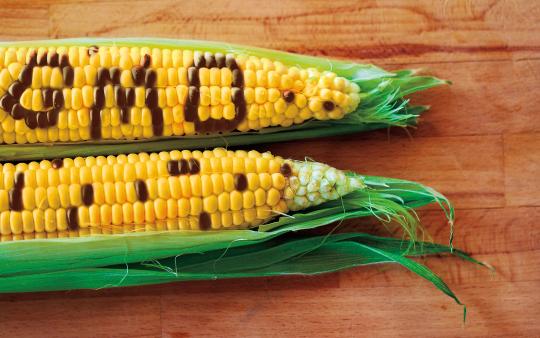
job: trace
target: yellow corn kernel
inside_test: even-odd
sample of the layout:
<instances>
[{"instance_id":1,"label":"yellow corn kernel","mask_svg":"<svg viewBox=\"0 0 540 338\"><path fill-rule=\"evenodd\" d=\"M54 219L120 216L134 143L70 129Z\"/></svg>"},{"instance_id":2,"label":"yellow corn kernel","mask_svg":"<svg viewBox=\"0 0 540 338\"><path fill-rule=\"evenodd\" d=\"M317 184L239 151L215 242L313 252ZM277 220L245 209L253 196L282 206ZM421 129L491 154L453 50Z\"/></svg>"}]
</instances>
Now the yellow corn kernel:
<instances>
[{"instance_id":1,"label":"yellow corn kernel","mask_svg":"<svg viewBox=\"0 0 540 338\"><path fill-rule=\"evenodd\" d=\"M268 74L268 87L273 88L277 88L280 86L281 82L281 77L278 72L274 71L269 71Z\"/></svg>"},{"instance_id":2,"label":"yellow corn kernel","mask_svg":"<svg viewBox=\"0 0 540 338\"><path fill-rule=\"evenodd\" d=\"M134 224L139 225L140 225L144 224L145 218L145 207L143 202L138 201L133 204L133 220Z\"/></svg>"},{"instance_id":3,"label":"yellow corn kernel","mask_svg":"<svg viewBox=\"0 0 540 338\"><path fill-rule=\"evenodd\" d=\"M186 198L182 198L177 200L177 209L178 217L187 217L191 212L190 199Z\"/></svg>"},{"instance_id":4,"label":"yellow corn kernel","mask_svg":"<svg viewBox=\"0 0 540 338\"><path fill-rule=\"evenodd\" d=\"M76 88L81 88L85 85L87 84L86 81L86 76L83 68L81 67L76 67L74 68L73 77L73 87ZM43 86L47 86L49 82L45 82L45 72L46 68L43 68L42 72L43 76L42 79L42 84Z\"/></svg>"},{"instance_id":5,"label":"yellow corn kernel","mask_svg":"<svg viewBox=\"0 0 540 338\"><path fill-rule=\"evenodd\" d=\"M248 209L254 207L255 205L255 196L253 191L249 190L248 191L244 191L242 194L242 206L244 209Z\"/></svg>"},{"instance_id":6,"label":"yellow corn kernel","mask_svg":"<svg viewBox=\"0 0 540 338\"><path fill-rule=\"evenodd\" d=\"M109 204L105 204L98 207L100 208L100 212L99 217L101 226L107 226L111 224L112 220L112 209L110 205Z\"/></svg>"},{"instance_id":7,"label":"yellow corn kernel","mask_svg":"<svg viewBox=\"0 0 540 338\"><path fill-rule=\"evenodd\" d=\"M221 73L220 69L216 68L211 68L209 73L210 83L211 86L221 86Z\"/></svg>"},{"instance_id":8,"label":"yellow corn kernel","mask_svg":"<svg viewBox=\"0 0 540 338\"><path fill-rule=\"evenodd\" d=\"M60 68L56 67L54 69L53 67L51 73L50 86L51 88L60 89L63 87L63 79L62 74Z\"/></svg>"},{"instance_id":9,"label":"yellow corn kernel","mask_svg":"<svg viewBox=\"0 0 540 338\"><path fill-rule=\"evenodd\" d=\"M2 89L7 90L11 84L12 83L12 79L11 76L6 68L3 68L0 72L0 86Z\"/></svg>"},{"instance_id":10,"label":"yellow corn kernel","mask_svg":"<svg viewBox=\"0 0 540 338\"><path fill-rule=\"evenodd\" d=\"M163 68L158 68L156 71L157 79L156 84L158 88L162 88L167 86L168 80L167 76L168 76L167 70Z\"/></svg>"},{"instance_id":11,"label":"yellow corn kernel","mask_svg":"<svg viewBox=\"0 0 540 338\"><path fill-rule=\"evenodd\" d=\"M241 211L233 211L232 213L233 223L235 226L239 226L243 224L244 222L243 212Z\"/></svg>"},{"instance_id":12,"label":"yellow corn kernel","mask_svg":"<svg viewBox=\"0 0 540 338\"><path fill-rule=\"evenodd\" d=\"M120 74L120 84L125 88L130 88L134 87L134 84L131 72L131 70L124 69Z\"/></svg>"},{"instance_id":13,"label":"yellow corn kernel","mask_svg":"<svg viewBox=\"0 0 540 338\"><path fill-rule=\"evenodd\" d=\"M174 49L171 53L171 58L172 66L176 68L181 67L183 66L182 51L178 49Z\"/></svg>"},{"instance_id":14,"label":"yellow corn kernel","mask_svg":"<svg viewBox=\"0 0 540 338\"><path fill-rule=\"evenodd\" d=\"M57 230L56 214L56 210L54 210L49 208L44 211L44 215L45 231L48 232L54 232ZM62 229L57 229L59 230L64 230Z\"/></svg>"},{"instance_id":15,"label":"yellow corn kernel","mask_svg":"<svg viewBox=\"0 0 540 338\"><path fill-rule=\"evenodd\" d=\"M189 199L190 207L190 215L194 216L198 216L202 211L203 210L203 206L202 199L197 197L192 197Z\"/></svg>"},{"instance_id":16,"label":"yellow corn kernel","mask_svg":"<svg viewBox=\"0 0 540 338\"><path fill-rule=\"evenodd\" d=\"M178 72L177 70L178 76L178 83L183 86L185 86L189 85L187 73L187 68L178 68Z\"/></svg>"},{"instance_id":17,"label":"yellow corn kernel","mask_svg":"<svg viewBox=\"0 0 540 338\"><path fill-rule=\"evenodd\" d=\"M32 96L32 110L37 111L43 110L43 104L41 90L37 90L37 89L33 91Z\"/></svg>"},{"instance_id":18,"label":"yellow corn kernel","mask_svg":"<svg viewBox=\"0 0 540 338\"><path fill-rule=\"evenodd\" d=\"M18 63L12 63L8 65L8 70L10 73L12 78L16 79L17 78L18 78L22 69L22 65Z\"/></svg>"},{"instance_id":19,"label":"yellow corn kernel","mask_svg":"<svg viewBox=\"0 0 540 338\"><path fill-rule=\"evenodd\" d=\"M25 208L30 209L34 209L32 208L28 208L27 205L32 206L33 206L34 199L33 190L32 188L25 188L24 187L22 197L23 195L23 200ZM5 211L9 209L9 205L8 194L7 190L0 190L0 212ZM24 192L26 191L30 191L30 195ZM27 201L26 198L30 198L30 201Z\"/></svg>"},{"instance_id":20,"label":"yellow corn kernel","mask_svg":"<svg viewBox=\"0 0 540 338\"><path fill-rule=\"evenodd\" d=\"M88 209L89 221L89 226L92 227L97 227L101 225L100 219L99 214L100 216L100 208L99 206L94 204L95 205L91 205Z\"/></svg>"},{"instance_id":21,"label":"yellow corn kernel","mask_svg":"<svg viewBox=\"0 0 540 338\"><path fill-rule=\"evenodd\" d=\"M70 198L69 185L67 184L62 184L58 185L58 193L60 204L63 207L68 207L70 204ZM39 208L39 204L37 200L37 190L36 192L36 204Z\"/></svg>"},{"instance_id":22,"label":"yellow corn kernel","mask_svg":"<svg viewBox=\"0 0 540 338\"><path fill-rule=\"evenodd\" d=\"M144 107L145 105L145 88L143 87L139 87L135 88L135 105L140 108Z\"/></svg>"},{"instance_id":23,"label":"yellow corn kernel","mask_svg":"<svg viewBox=\"0 0 540 338\"><path fill-rule=\"evenodd\" d=\"M126 192L126 187L124 182L118 182L118 181L114 183L115 197L115 201L118 203L125 203L127 199Z\"/></svg>"},{"instance_id":24,"label":"yellow corn kernel","mask_svg":"<svg viewBox=\"0 0 540 338\"><path fill-rule=\"evenodd\" d=\"M23 227L22 216L20 212L11 212L9 216L9 220L10 228L12 234L21 234L23 231Z\"/></svg>"},{"instance_id":25,"label":"yellow corn kernel","mask_svg":"<svg viewBox=\"0 0 540 338\"><path fill-rule=\"evenodd\" d=\"M259 104L263 104L267 102L268 96L266 88L262 87L256 87L255 90L255 102Z\"/></svg>"},{"instance_id":26,"label":"yellow corn kernel","mask_svg":"<svg viewBox=\"0 0 540 338\"><path fill-rule=\"evenodd\" d=\"M172 87L167 87L165 90L167 106L172 107L176 106L178 103L178 97L177 93L176 88Z\"/></svg>"},{"instance_id":27,"label":"yellow corn kernel","mask_svg":"<svg viewBox=\"0 0 540 338\"><path fill-rule=\"evenodd\" d=\"M189 177L191 192L191 196L202 196L202 186L201 177L198 175L191 175Z\"/></svg>"},{"instance_id":28,"label":"yellow corn kernel","mask_svg":"<svg viewBox=\"0 0 540 338\"><path fill-rule=\"evenodd\" d=\"M257 79L256 74L253 70L247 69L244 72L244 78L245 86L248 87L255 87L257 84Z\"/></svg>"},{"instance_id":29,"label":"yellow corn kernel","mask_svg":"<svg viewBox=\"0 0 540 338\"><path fill-rule=\"evenodd\" d=\"M61 206L59 192L56 186L49 186L46 191L47 197L48 206L54 209L59 208Z\"/></svg>"},{"instance_id":30,"label":"yellow corn kernel","mask_svg":"<svg viewBox=\"0 0 540 338\"><path fill-rule=\"evenodd\" d=\"M83 106L83 93L81 89L79 88L73 88L71 92L71 108L75 110L78 110L82 108Z\"/></svg>"},{"instance_id":31,"label":"yellow corn kernel","mask_svg":"<svg viewBox=\"0 0 540 338\"><path fill-rule=\"evenodd\" d=\"M224 227L231 227L233 224L233 218L231 210L226 212L223 212L221 215L221 223L223 226Z\"/></svg>"},{"instance_id":32,"label":"yellow corn kernel","mask_svg":"<svg viewBox=\"0 0 540 338\"><path fill-rule=\"evenodd\" d=\"M255 191L258 187L259 189L259 178L257 174L252 172L251 172L246 175L246 176L248 184L248 189L252 191Z\"/></svg>"},{"instance_id":33,"label":"yellow corn kernel","mask_svg":"<svg viewBox=\"0 0 540 338\"><path fill-rule=\"evenodd\" d=\"M211 196L205 197L203 200L203 210L208 213L215 213L218 209L218 199L216 196L212 195Z\"/></svg>"},{"instance_id":34,"label":"yellow corn kernel","mask_svg":"<svg viewBox=\"0 0 540 338\"><path fill-rule=\"evenodd\" d=\"M32 109L33 91L32 89L28 88L22 93L22 94L20 98L20 104L25 108L30 110ZM25 121L20 120L23 122Z\"/></svg>"},{"instance_id":35,"label":"yellow corn kernel","mask_svg":"<svg viewBox=\"0 0 540 338\"><path fill-rule=\"evenodd\" d=\"M267 206L258 206L256 209L257 214L257 218L261 220L265 220L271 216L271 209Z\"/></svg>"},{"instance_id":36,"label":"yellow corn kernel","mask_svg":"<svg viewBox=\"0 0 540 338\"><path fill-rule=\"evenodd\" d=\"M81 207L77 209L78 215L78 223L80 227L80 228L84 229L90 227L90 217L89 208L87 207Z\"/></svg>"},{"instance_id":37,"label":"yellow corn kernel","mask_svg":"<svg viewBox=\"0 0 540 338\"><path fill-rule=\"evenodd\" d=\"M287 108L287 104L283 98L279 98L274 104L274 109L277 114L284 114Z\"/></svg>"},{"instance_id":38,"label":"yellow corn kernel","mask_svg":"<svg viewBox=\"0 0 540 338\"><path fill-rule=\"evenodd\" d=\"M224 87L231 87L232 81L232 73L230 69L226 68L221 68L221 86ZM244 79L245 77L245 71L244 73Z\"/></svg>"},{"instance_id":39,"label":"yellow corn kernel","mask_svg":"<svg viewBox=\"0 0 540 338\"><path fill-rule=\"evenodd\" d=\"M168 86L174 87L178 85L179 82L178 73L177 69L173 68L168 68L167 71Z\"/></svg>"},{"instance_id":40,"label":"yellow corn kernel","mask_svg":"<svg viewBox=\"0 0 540 338\"><path fill-rule=\"evenodd\" d=\"M153 178L150 178L145 181L147 186L148 193L149 199L156 199L158 196L157 180Z\"/></svg>"},{"instance_id":41,"label":"yellow corn kernel","mask_svg":"<svg viewBox=\"0 0 540 338\"><path fill-rule=\"evenodd\" d=\"M257 217L256 209L254 208L248 208L250 209L246 209L243 211L244 221L250 223L255 221Z\"/></svg>"},{"instance_id":42,"label":"yellow corn kernel","mask_svg":"<svg viewBox=\"0 0 540 338\"><path fill-rule=\"evenodd\" d=\"M243 197L241 192L237 191L232 191L230 194L230 209L234 211L241 210L243 203Z\"/></svg>"},{"instance_id":43,"label":"yellow corn kernel","mask_svg":"<svg viewBox=\"0 0 540 338\"><path fill-rule=\"evenodd\" d=\"M45 230L45 218L43 210L37 209L32 210L32 214L34 222L34 230L37 232L44 232ZM1 214L0 217L1 219Z\"/></svg>"},{"instance_id":44,"label":"yellow corn kernel","mask_svg":"<svg viewBox=\"0 0 540 338\"><path fill-rule=\"evenodd\" d=\"M81 189L79 184L72 184L70 185L69 186L69 190L70 204L74 206L77 206L81 204Z\"/></svg>"},{"instance_id":45,"label":"yellow corn kernel","mask_svg":"<svg viewBox=\"0 0 540 338\"><path fill-rule=\"evenodd\" d=\"M148 108L144 107L141 112L142 112L141 119L141 125L144 127L151 126L152 124L152 117L151 112Z\"/></svg>"},{"instance_id":46,"label":"yellow corn kernel","mask_svg":"<svg viewBox=\"0 0 540 338\"><path fill-rule=\"evenodd\" d=\"M319 95L321 99L327 101L332 99L332 91L328 89L324 88L319 91Z\"/></svg>"},{"instance_id":47,"label":"yellow corn kernel","mask_svg":"<svg viewBox=\"0 0 540 338\"><path fill-rule=\"evenodd\" d=\"M0 234L3 235L11 235L10 218L10 211L4 211L0 213Z\"/></svg>"},{"instance_id":48,"label":"yellow corn kernel","mask_svg":"<svg viewBox=\"0 0 540 338\"><path fill-rule=\"evenodd\" d=\"M161 198L159 198L154 201L154 208L155 216L158 220L162 220L167 218L167 201Z\"/></svg>"},{"instance_id":49,"label":"yellow corn kernel","mask_svg":"<svg viewBox=\"0 0 540 338\"><path fill-rule=\"evenodd\" d=\"M268 204L270 206L275 206L280 200L281 196L279 190L278 190L274 188L270 188L272 189L268 190L266 204Z\"/></svg>"},{"instance_id":50,"label":"yellow corn kernel","mask_svg":"<svg viewBox=\"0 0 540 338\"><path fill-rule=\"evenodd\" d=\"M125 224L131 224L135 221L134 220L133 203L125 203L121 205L122 213L122 217L124 225Z\"/></svg>"},{"instance_id":51,"label":"yellow corn kernel","mask_svg":"<svg viewBox=\"0 0 540 338\"><path fill-rule=\"evenodd\" d=\"M157 180L158 196L163 199L167 199L171 197L171 193L169 187L169 183L168 178L164 177L161 177Z\"/></svg>"},{"instance_id":52,"label":"yellow corn kernel","mask_svg":"<svg viewBox=\"0 0 540 338\"><path fill-rule=\"evenodd\" d=\"M260 69L256 71L257 85L257 86L262 87L264 88L268 86L267 82L268 78L268 72L262 69Z\"/></svg>"},{"instance_id":53,"label":"yellow corn kernel","mask_svg":"<svg viewBox=\"0 0 540 338\"><path fill-rule=\"evenodd\" d=\"M198 116L201 121L205 121L209 119L210 117L210 108L207 106L199 106L198 109Z\"/></svg>"},{"instance_id":54,"label":"yellow corn kernel","mask_svg":"<svg viewBox=\"0 0 540 338\"><path fill-rule=\"evenodd\" d=\"M201 86L209 86L210 84L210 72L208 68L200 68L199 71L199 78Z\"/></svg>"},{"instance_id":55,"label":"yellow corn kernel","mask_svg":"<svg viewBox=\"0 0 540 338\"><path fill-rule=\"evenodd\" d=\"M266 202L266 192L262 188L258 188L260 189L255 190L254 194L255 196L255 202L256 206L261 206L265 204Z\"/></svg>"}]
</instances>

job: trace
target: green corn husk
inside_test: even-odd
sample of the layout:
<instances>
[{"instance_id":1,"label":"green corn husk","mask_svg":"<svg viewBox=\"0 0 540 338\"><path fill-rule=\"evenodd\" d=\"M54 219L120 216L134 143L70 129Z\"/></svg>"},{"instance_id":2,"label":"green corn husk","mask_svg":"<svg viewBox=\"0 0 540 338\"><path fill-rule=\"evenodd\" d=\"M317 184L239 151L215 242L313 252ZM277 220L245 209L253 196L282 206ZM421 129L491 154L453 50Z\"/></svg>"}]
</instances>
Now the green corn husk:
<instances>
[{"instance_id":1,"label":"green corn husk","mask_svg":"<svg viewBox=\"0 0 540 338\"><path fill-rule=\"evenodd\" d=\"M221 135L204 135L161 138L138 140L105 140L68 143L7 145L0 145L0 161L19 160L31 160L48 158L116 154L131 152L135 149L146 152L179 149L206 148L276 142L346 134L395 126L400 127L415 126L421 113L429 108L425 106L411 106L405 96L425 89L449 83L434 77L416 75L416 70L404 70L391 73L375 66L295 54L272 50L224 43L192 40L184 40L141 38L109 39L105 38L82 38L72 39L18 42L1 42L0 47L68 46L73 45L89 46L94 45L141 46L172 48L188 48L216 52L246 53L256 56L279 60L285 64L303 67L314 67L324 70L330 70L358 84L363 95L358 109L340 120L324 121L311 121L295 126L266 128L256 132L233 132Z\"/></svg>"},{"instance_id":2,"label":"green corn husk","mask_svg":"<svg viewBox=\"0 0 540 338\"><path fill-rule=\"evenodd\" d=\"M341 200L329 202L313 208L282 217L255 230L231 230L204 232L186 231L151 232L77 238L18 241L0 243L0 293L107 288L195 280L285 275L309 275L331 272L363 265L383 263L397 263L418 274L460 304L456 296L441 279L423 265L408 258L434 254L452 254L472 262L476 262L464 253L451 247L417 240L421 232L413 208L437 202L443 209L449 221L453 223L453 209L448 200L434 190L414 182L370 176L365 176L366 188L344 196ZM360 233L331 233L324 236L309 234L304 231L346 219L373 216L386 223L397 222L404 230L404 239L383 238Z\"/></svg>"}]
</instances>

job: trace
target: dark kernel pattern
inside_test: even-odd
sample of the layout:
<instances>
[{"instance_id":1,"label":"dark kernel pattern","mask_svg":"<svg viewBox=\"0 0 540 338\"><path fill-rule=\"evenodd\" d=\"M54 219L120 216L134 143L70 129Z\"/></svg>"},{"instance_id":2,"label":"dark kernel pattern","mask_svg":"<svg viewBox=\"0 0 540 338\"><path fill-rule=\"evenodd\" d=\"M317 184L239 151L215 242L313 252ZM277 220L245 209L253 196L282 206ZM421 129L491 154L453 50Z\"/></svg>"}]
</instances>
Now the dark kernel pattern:
<instances>
[{"instance_id":1,"label":"dark kernel pattern","mask_svg":"<svg viewBox=\"0 0 540 338\"><path fill-rule=\"evenodd\" d=\"M200 172L200 164L198 160L194 158L190 158L188 161L189 173L192 174L196 174Z\"/></svg>"},{"instance_id":2,"label":"dark kernel pattern","mask_svg":"<svg viewBox=\"0 0 540 338\"><path fill-rule=\"evenodd\" d=\"M59 169L63 167L63 160L61 159L53 159L51 162L51 164L52 168L57 169Z\"/></svg>"},{"instance_id":3,"label":"dark kernel pattern","mask_svg":"<svg viewBox=\"0 0 540 338\"><path fill-rule=\"evenodd\" d=\"M144 181L139 179L135 181L135 190L139 201L143 202L147 201L149 196L147 187L145 182Z\"/></svg>"},{"instance_id":4,"label":"dark kernel pattern","mask_svg":"<svg viewBox=\"0 0 540 338\"><path fill-rule=\"evenodd\" d=\"M199 226L200 230L206 231L211 229L211 219L209 214L205 212L202 212L199 216Z\"/></svg>"},{"instance_id":5,"label":"dark kernel pattern","mask_svg":"<svg viewBox=\"0 0 540 338\"><path fill-rule=\"evenodd\" d=\"M291 91L286 91L283 93L283 97L285 101L289 103L293 102L295 97L295 93Z\"/></svg>"},{"instance_id":6,"label":"dark kernel pattern","mask_svg":"<svg viewBox=\"0 0 540 338\"><path fill-rule=\"evenodd\" d=\"M188 96L184 108L185 121L194 123L196 132L203 133L232 131L244 120L247 114L246 102L243 96L244 79L243 74L235 60L231 55L215 54L208 52L196 55L192 66L188 68L188 77L189 87ZM24 120L29 129L42 128L48 128L56 125L58 121L58 115L63 108L65 103L62 89L45 88L41 89L42 99L44 107L43 111L35 111L24 108L18 101L26 89L31 85L34 67L50 66L60 68L65 88L73 87L74 77L74 67L70 64L68 55L52 51L39 54L35 52L29 54L17 80L12 83L5 94L0 97L0 108L6 111L16 120ZM205 122L199 119L198 114L200 88L199 69L204 68L217 68L226 67L230 69L233 77L232 82L233 102L235 106L235 116L233 120L208 118ZM100 139L102 135L101 111L105 105L105 86L110 84L114 86L114 97L117 105L120 109L121 122L125 124L130 123L130 110L135 104L135 88L124 88L120 86L120 81L122 70L117 67L105 68L100 66L97 71L93 90L94 104L90 109L90 135L92 139ZM157 84L157 73L151 68L152 60L151 55L146 54L141 57L140 65L136 65L131 68L131 76L135 85L147 87L145 100L146 106L150 109L152 117L152 129L155 136L163 135L164 123L163 111L159 106ZM88 46L87 51L89 57L99 52L99 46Z\"/></svg>"},{"instance_id":7,"label":"dark kernel pattern","mask_svg":"<svg viewBox=\"0 0 540 338\"><path fill-rule=\"evenodd\" d=\"M232 131L244 120L247 114L247 109L245 100L243 96L244 79L242 71L239 68L234 58L230 55L225 56L220 53L213 54L208 52L203 55L200 54L195 57L193 67L188 67L188 80L189 86L188 97L184 109L184 117L186 122L194 122L196 131L200 133L208 133ZM199 96L199 89L200 85L199 72L199 68L214 68L216 67L221 68L226 67L231 70L233 79L232 83L233 101L235 105L235 116L233 120L208 118L206 121L201 121L198 116ZM235 91L240 93L234 94Z\"/></svg>"},{"instance_id":8,"label":"dark kernel pattern","mask_svg":"<svg viewBox=\"0 0 540 338\"><path fill-rule=\"evenodd\" d=\"M89 206L93 203L94 197L93 187L92 184L85 184L81 186L81 191L82 201L84 205Z\"/></svg>"},{"instance_id":9,"label":"dark kernel pattern","mask_svg":"<svg viewBox=\"0 0 540 338\"><path fill-rule=\"evenodd\" d=\"M25 181L25 176L23 172L17 172L14 178L14 188L17 189L21 189L24 187Z\"/></svg>"},{"instance_id":10,"label":"dark kernel pattern","mask_svg":"<svg viewBox=\"0 0 540 338\"><path fill-rule=\"evenodd\" d=\"M188 161L184 159L181 159L178 163L179 170L179 174L181 175L185 175L189 173L190 172L189 165Z\"/></svg>"},{"instance_id":11,"label":"dark kernel pattern","mask_svg":"<svg viewBox=\"0 0 540 338\"><path fill-rule=\"evenodd\" d=\"M24 120L28 128L32 129L39 128L47 128L56 125L58 118L58 114L64 104L64 98L61 90L49 88L45 88L41 89L42 101L45 108L43 111L35 111L26 109L18 102L21 96L27 88L31 85L32 81L33 69L38 66L62 67L62 76L65 86L69 87L73 85L74 72L67 55L60 55L56 52L44 53L38 56L34 51L29 56L19 75L18 80L14 81L8 88L7 93L0 97L0 108L7 112L16 120ZM98 83L107 79L101 80L100 76L103 77L102 72L98 72ZM98 104L100 98L98 96Z\"/></svg>"},{"instance_id":12,"label":"dark kernel pattern","mask_svg":"<svg viewBox=\"0 0 540 338\"><path fill-rule=\"evenodd\" d=\"M141 58L141 66L145 68L148 68L151 64L151 59L150 55L146 54Z\"/></svg>"},{"instance_id":13,"label":"dark kernel pattern","mask_svg":"<svg viewBox=\"0 0 540 338\"><path fill-rule=\"evenodd\" d=\"M286 177L290 177L292 174L292 170L291 166L287 163L284 163L280 168L280 172Z\"/></svg>"},{"instance_id":14,"label":"dark kernel pattern","mask_svg":"<svg viewBox=\"0 0 540 338\"><path fill-rule=\"evenodd\" d=\"M168 173L172 176L176 176L180 175L179 161L175 160L169 160L167 163L167 169Z\"/></svg>"},{"instance_id":15,"label":"dark kernel pattern","mask_svg":"<svg viewBox=\"0 0 540 338\"><path fill-rule=\"evenodd\" d=\"M79 228L78 215L78 211L77 207L68 207L66 211L66 216L68 228L71 230L76 230Z\"/></svg>"},{"instance_id":16,"label":"dark kernel pattern","mask_svg":"<svg viewBox=\"0 0 540 338\"><path fill-rule=\"evenodd\" d=\"M15 211L21 211L23 210L22 189L14 188L13 188L9 190L8 194L9 206L10 210Z\"/></svg>"},{"instance_id":17,"label":"dark kernel pattern","mask_svg":"<svg viewBox=\"0 0 540 338\"><path fill-rule=\"evenodd\" d=\"M335 107L335 104L331 101L324 101L323 104L323 108L328 111L332 111Z\"/></svg>"},{"instance_id":18,"label":"dark kernel pattern","mask_svg":"<svg viewBox=\"0 0 540 338\"><path fill-rule=\"evenodd\" d=\"M87 52L89 56L91 56L98 53L99 49L99 47L94 45L93 45L89 47L88 46Z\"/></svg>"},{"instance_id":19,"label":"dark kernel pattern","mask_svg":"<svg viewBox=\"0 0 540 338\"><path fill-rule=\"evenodd\" d=\"M234 174L234 181L235 189L239 191L243 191L247 189L248 185L247 176L242 173L236 173L238 174Z\"/></svg>"}]
</instances>

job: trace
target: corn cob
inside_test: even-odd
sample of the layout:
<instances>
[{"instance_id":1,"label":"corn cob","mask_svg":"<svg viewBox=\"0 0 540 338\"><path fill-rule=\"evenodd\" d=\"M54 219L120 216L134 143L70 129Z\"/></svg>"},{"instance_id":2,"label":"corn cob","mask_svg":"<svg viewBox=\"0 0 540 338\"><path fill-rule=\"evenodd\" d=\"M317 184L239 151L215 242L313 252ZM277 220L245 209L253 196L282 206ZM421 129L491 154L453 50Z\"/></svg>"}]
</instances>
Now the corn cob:
<instances>
[{"instance_id":1,"label":"corn cob","mask_svg":"<svg viewBox=\"0 0 540 338\"><path fill-rule=\"evenodd\" d=\"M221 147L210 151L174 151L148 154L144 153L103 157L92 157L13 164L7 163L0 166L0 232L2 240L67 237L155 230L190 230L237 229L255 227L281 214L310 207L335 199L363 186L361 179L348 177L341 171L316 162L286 160L268 153L253 151L227 151Z\"/></svg>"},{"instance_id":2,"label":"corn cob","mask_svg":"<svg viewBox=\"0 0 540 338\"><path fill-rule=\"evenodd\" d=\"M339 119L356 109L360 101L359 86L329 70L321 72L314 68L287 67L281 62L260 57L164 48L99 46L72 46L68 47L29 48L23 47L0 48L0 142L8 144L74 142L101 139L145 139L149 138L255 130L271 126L287 127L312 119L322 120Z\"/></svg>"}]
</instances>

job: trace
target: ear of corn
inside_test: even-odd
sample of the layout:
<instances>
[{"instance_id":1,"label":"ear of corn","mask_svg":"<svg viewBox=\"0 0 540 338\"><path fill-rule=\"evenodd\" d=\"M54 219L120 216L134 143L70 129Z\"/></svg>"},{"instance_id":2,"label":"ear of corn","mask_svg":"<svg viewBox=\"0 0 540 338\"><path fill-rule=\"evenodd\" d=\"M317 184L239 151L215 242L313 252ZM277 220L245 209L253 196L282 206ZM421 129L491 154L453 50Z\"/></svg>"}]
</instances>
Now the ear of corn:
<instances>
[{"instance_id":1,"label":"ear of corn","mask_svg":"<svg viewBox=\"0 0 540 338\"><path fill-rule=\"evenodd\" d=\"M267 222L277 215L316 206L328 201L335 200L351 192L366 187L361 177L346 176L343 172L316 162L285 160L268 153L233 151L217 148L212 151L174 151L148 154L144 153L114 156L82 157L16 164L6 163L0 166L0 237L2 241L41 238L73 237L104 234L113 234L157 230L207 230L251 228Z\"/></svg>"},{"instance_id":2,"label":"ear of corn","mask_svg":"<svg viewBox=\"0 0 540 338\"><path fill-rule=\"evenodd\" d=\"M1 165L0 189L0 292L21 292L63 290L141 285L187 280L266 276L286 274L318 274L368 264L393 262L402 265L431 282L440 290L461 304L445 283L428 269L405 256L451 253L477 263L461 251L449 247L416 241L419 226L411 209L435 202L442 206L452 224L453 209L445 198L433 190L413 182L346 173L317 162L286 160L267 153L216 150L210 151L176 151L148 154L144 153L103 157L92 157ZM394 221L401 225L410 241L387 239L361 234L332 234L324 236L288 237L287 233L316 228L341 220L372 215L387 223ZM224 231L186 231L186 230L228 229ZM245 229L258 225L258 231Z\"/></svg>"},{"instance_id":3,"label":"ear of corn","mask_svg":"<svg viewBox=\"0 0 540 338\"><path fill-rule=\"evenodd\" d=\"M414 123L423 107L410 107L402 96L446 82L434 78L417 76L412 72L389 73L373 66L348 63L240 46L192 41L133 39L118 40L82 39L0 44L0 138L1 146L0 160L38 158L125 152L132 151L136 143L139 150L148 151L168 149L246 144L332 135L391 126L406 126ZM113 146L96 148L95 143Z\"/></svg>"},{"instance_id":4,"label":"ear of corn","mask_svg":"<svg viewBox=\"0 0 540 338\"><path fill-rule=\"evenodd\" d=\"M308 236L303 238L282 236L290 232L319 227L337 220L372 215L400 219L409 212L409 207L417 207L433 202L448 203L432 190L412 182L374 177L363 177L367 188L357 188L354 193L343 196L340 214L336 212L336 202L326 202L307 212L297 212L268 224L267 228L260 231L242 230L232 230L217 232L147 232L126 234L121 236L101 236L64 239L0 242L0 292L19 292L65 290L87 288L91 289L163 283L177 281L300 274L319 274L369 264L394 262L403 266L429 281L437 288L460 304L456 296L443 281L426 267L405 257L424 255L450 253L467 260L480 264L461 251L433 243L415 242L410 245L404 245L403 240L377 237L358 233L334 234L318 237ZM451 206L448 210L452 218Z\"/></svg>"},{"instance_id":5,"label":"ear of corn","mask_svg":"<svg viewBox=\"0 0 540 338\"><path fill-rule=\"evenodd\" d=\"M362 181L366 186L360 186L356 183L348 186L351 192L342 196L337 200L325 202L303 211L291 211L284 215L259 226L258 231L244 230L206 231L187 231L169 230L165 227L157 229L158 219L144 223L154 226L141 232L129 231L120 236L112 235L79 236L84 234L66 231L66 235L74 234L75 238L64 238L60 236L50 239L37 239L25 241L7 241L0 243L0 276L30 272L42 272L74 268L111 265L149 260L181 254L211 250L218 248L241 246L245 244L269 240L292 231L298 231L316 228L340 220L374 215L386 222L394 221L401 225L412 238L416 238L418 224L416 218L411 217L410 208L417 207L435 202L443 206L450 220L453 220L453 212L446 199L433 190L416 183L406 181L374 177L363 177L352 175L353 182ZM75 193L77 205L82 205L83 199ZM54 264L41 264L41 258L45 261L54 261ZM25 177L25 184L29 184L32 180ZM100 225L100 230L113 228ZM125 244L132 248L126 253ZM52 233L58 233L58 229L50 229ZM7 239L22 239L3 237Z\"/></svg>"}]
</instances>

